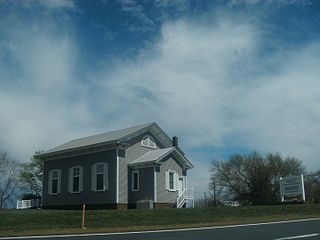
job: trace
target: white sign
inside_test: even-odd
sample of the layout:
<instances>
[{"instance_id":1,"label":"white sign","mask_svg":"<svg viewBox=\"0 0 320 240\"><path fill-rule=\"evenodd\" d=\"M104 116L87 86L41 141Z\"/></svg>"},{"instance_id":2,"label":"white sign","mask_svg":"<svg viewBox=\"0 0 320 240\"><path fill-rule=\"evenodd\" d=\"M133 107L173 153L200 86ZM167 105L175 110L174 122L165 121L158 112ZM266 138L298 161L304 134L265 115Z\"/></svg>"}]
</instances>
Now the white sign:
<instances>
[{"instance_id":1,"label":"white sign","mask_svg":"<svg viewBox=\"0 0 320 240\"><path fill-rule=\"evenodd\" d=\"M280 193L282 197L291 197L301 195L303 200L305 201L305 197L304 184L303 176L301 173L301 176L290 176L283 178L280 179Z\"/></svg>"}]
</instances>

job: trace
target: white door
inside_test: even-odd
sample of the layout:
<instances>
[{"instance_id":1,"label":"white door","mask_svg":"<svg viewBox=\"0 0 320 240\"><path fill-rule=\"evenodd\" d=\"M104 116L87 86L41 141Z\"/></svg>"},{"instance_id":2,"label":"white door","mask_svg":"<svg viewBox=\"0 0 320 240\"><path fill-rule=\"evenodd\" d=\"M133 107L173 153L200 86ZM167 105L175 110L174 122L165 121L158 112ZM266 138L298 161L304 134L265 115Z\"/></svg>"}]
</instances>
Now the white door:
<instances>
[{"instance_id":1,"label":"white door","mask_svg":"<svg viewBox=\"0 0 320 240\"><path fill-rule=\"evenodd\" d=\"M178 180L178 191L179 197L181 195L184 190L184 178L183 177L179 177Z\"/></svg>"}]
</instances>

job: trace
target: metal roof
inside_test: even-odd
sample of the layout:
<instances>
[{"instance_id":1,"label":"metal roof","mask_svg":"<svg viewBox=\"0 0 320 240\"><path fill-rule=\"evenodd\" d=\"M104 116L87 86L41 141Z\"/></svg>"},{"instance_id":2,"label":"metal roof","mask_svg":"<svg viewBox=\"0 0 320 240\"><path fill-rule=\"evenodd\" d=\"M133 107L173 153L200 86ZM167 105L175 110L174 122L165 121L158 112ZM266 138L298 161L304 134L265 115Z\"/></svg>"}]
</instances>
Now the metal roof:
<instances>
[{"instance_id":1,"label":"metal roof","mask_svg":"<svg viewBox=\"0 0 320 240\"><path fill-rule=\"evenodd\" d=\"M147 123L145 124L144 124L132 127L100 134L95 135L81 138L72 140L66 143L56 147L44 152L42 152L37 156L40 156L58 152L61 152L73 149L76 149L93 145L105 143L110 143L120 141L121 139L126 137L134 133L147 127L151 126L156 123Z\"/></svg>"},{"instance_id":2,"label":"metal roof","mask_svg":"<svg viewBox=\"0 0 320 240\"><path fill-rule=\"evenodd\" d=\"M166 156L176 148L172 147L170 148L166 148L154 150L149 151L138 158L131 162L130 161L130 165L138 164L143 163L151 162L155 162L160 159L161 159L165 156Z\"/></svg>"},{"instance_id":3,"label":"metal roof","mask_svg":"<svg viewBox=\"0 0 320 240\"><path fill-rule=\"evenodd\" d=\"M193 167L193 166L189 160L183 155L178 151L176 147L169 147L171 148L166 148L154 150L149 151L144 154L138 158L129 163L129 166L135 167L142 166L147 164L160 163L161 165L163 159L167 156L171 154L187 169L189 169Z\"/></svg>"}]
</instances>

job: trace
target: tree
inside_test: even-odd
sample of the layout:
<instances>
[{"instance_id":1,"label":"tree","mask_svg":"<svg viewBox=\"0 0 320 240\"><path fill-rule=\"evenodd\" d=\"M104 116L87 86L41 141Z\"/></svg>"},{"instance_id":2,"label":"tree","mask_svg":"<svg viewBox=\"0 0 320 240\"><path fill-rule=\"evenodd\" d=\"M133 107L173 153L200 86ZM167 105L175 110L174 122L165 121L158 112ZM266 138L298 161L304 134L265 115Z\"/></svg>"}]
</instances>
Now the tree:
<instances>
[{"instance_id":1,"label":"tree","mask_svg":"<svg viewBox=\"0 0 320 240\"><path fill-rule=\"evenodd\" d=\"M0 153L0 208L6 207L5 206L6 202L14 197L17 189L18 189L19 185L19 179L18 177L20 169L20 166L18 162L9 159L6 153Z\"/></svg>"},{"instance_id":2,"label":"tree","mask_svg":"<svg viewBox=\"0 0 320 240\"><path fill-rule=\"evenodd\" d=\"M34 157L31 157L29 162L21 164L21 171L19 175L19 178L22 184L22 187L27 190L30 194L39 195L41 195L42 187L42 186L43 164L41 160ZM40 153L41 152L36 152L36 154Z\"/></svg>"},{"instance_id":3,"label":"tree","mask_svg":"<svg viewBox=\"0 0 320 240\"><path fill-rule=\"evenodd\" d=\"M305 188L306 200L312 202L316 203L320 203L320 170L317 170L319 171L309 173L305 178L304 181L305 179L304 185L305 183Z\"/></svg>"},{"instance_id":4,"label":"tree","mask_svg":"<svg viewBox=\"0 0 320 240\"><path fill-rule=\"evenodd\" d=\"M7 153L3 152L5 153L1 152L0 155L0 177L2 173L3 174L5 171L7 163Z\"/></svg>"},{"instance_id":5,"label":"tree","mask_svg":"<svg viewBox=\"0 0 320 240\"><path fill-rule=\"evenodd\" d=\"M286 157L284 160L282 157L279 153L273 154L267 154L266 157L270 175L271 184L273 191L272 195L277 199L273 200L276 201L280 195L280 178L283 177L291 175L298 175L302 174L305 170L303 166L302 167L302 162L297 159L293 157Z\"/></svg>"},{"instance_id":6,"label":"tree","mask_svg":"<svg viewBox=\"0 0 320 240\"><path fill-rule=\"evenodd\" d=\"M211 179L210 186L221 186L225 191L231 195L234 200L246 201L252 204L261 204L279 201L279 185L280 177L284 177L290 175L294 175L301 174L304 170L304 168L298 159L287 157L284 160L280 154L268 154L264 157L257 152L253 152L246 155L234 154L226 161L218 161L213 163L213 167L211 169Z\"/></svg>"}]
</instances>

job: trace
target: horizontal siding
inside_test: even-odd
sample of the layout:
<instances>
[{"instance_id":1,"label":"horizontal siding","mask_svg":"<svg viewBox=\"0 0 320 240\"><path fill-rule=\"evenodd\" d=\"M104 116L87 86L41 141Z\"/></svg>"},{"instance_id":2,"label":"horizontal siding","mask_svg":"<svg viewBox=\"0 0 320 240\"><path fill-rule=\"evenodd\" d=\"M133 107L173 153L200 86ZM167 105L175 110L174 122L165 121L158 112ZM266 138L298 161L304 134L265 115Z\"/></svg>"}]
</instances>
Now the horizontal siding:
<instances>
[{"instance_id":1,"label":"horizontal siding","mask_svg":"<svg viewBox=\"0 0 320 240\"><path fill-rule=\"evenodd\" d=\"M143 138L144 137L148 135L154 138L158 147L160 144L156 139L150 132L146 132L146 133L140 135L134 138L127 142L126 143L130 145L125 150L125 156L119 158L119 203L128 203L128 199L130 198L129 194L132 194L127 190L129 189L130 191L131 186L129 182L130 175L128 167L128 163L129 163L136 159L144 154L149 151L151 151L154 149L143 147L142 147L140 143ZM153 182L153 178L152 176L152 180Z\"/></svg>"},{"instance_id":2,"label":"horizontal siding","mask_svg":"<svg viewBox=\"0 0 320 240\"><path fill-rule=\"evenodd\" d=\"M103 152L101 152L85 155L69 158L60 159L49 161L44 162L44 177L43 200L43 205L46 206L73 205L80 204L101 204L116 203L116 178L114 177L116 172L116 149ZM108 164L109 186L108 190L101 192L95 192L91 190L91 166L99 162L104 162ZM83 166L83 192L73 194L68 192L68 169L73 166ZM48 174L51 169L61 169L61 193L57 195L48 195Z\"/></svg>"},{"instance_id":3,"label":"horizontal siding","mask_svg":"<svg viewBox=\"0 0 320 240\"><path fill-rule=\"evenodd\" d=\"M129 201L130 204L136 204L137 201L142 200L154 200L154 169L153 167L149 167L147 168L137 169L139 172L139 191L131 191L131 171L133 170L129 170L129 190L130 194Z\"/></svg>"},{"instance_id":4,"label":"horizontal siding","mask_svg":"<svg viewBox=\"0 0 320 240\"><path fill-rule=\"evenodd\" d=\"M119 203L128 203L128 190L127 192L128 186L128 171L127 162L125 158L126 157L119 157Z\"/></svg>"},{"instance_id":5,"label":"horizontal siding","mask_svg":"<svg viewBox=\"0 0 320 240\"><path fill-rule=\"evenodd\" d=\"M168 191L165 187L165 172L169 170L173 170L174 171L180 176L182 176L182 170L181 166L177 163L178 162L171 157L170 156L160 167L160 172L156 172L157 198L157 202L160 203L175 203L177 199L178 195L178 191Z\"/></svg>"}]
</instances>

